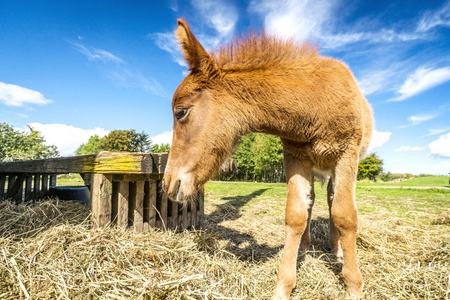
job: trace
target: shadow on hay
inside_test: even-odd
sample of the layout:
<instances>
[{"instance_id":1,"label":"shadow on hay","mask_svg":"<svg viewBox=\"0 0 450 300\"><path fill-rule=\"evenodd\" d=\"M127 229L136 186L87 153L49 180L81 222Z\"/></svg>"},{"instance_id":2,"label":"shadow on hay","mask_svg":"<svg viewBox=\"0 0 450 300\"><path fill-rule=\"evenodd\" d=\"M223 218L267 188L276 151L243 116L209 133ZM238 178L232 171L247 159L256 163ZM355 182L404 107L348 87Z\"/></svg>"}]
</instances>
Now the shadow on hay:
<instances>
[{"instance_id":1,"label":"shadow on hay","mask_svg":"<svg viewBox=\"0 0 450 300\"><path fill-rule=\"evenodd\" d=\"M218 237L216 238L226 242L225 250L233 254L242 261L265 262L278 254L283 249L284 245L270 246L265 243L259 243L251 233L246 233L220 225L224 221L233 221L239 219L242 215L241 209L247 205L251 200L263 194L267 189L261 189L247 195L232 197L224 197L223 200L228 200L228 202L218 205L216 205L216 209L210 214L206 216L206 227ZM336 257L330 253L328 241L329 223L327 218L318 217L311 220L311 230L312 242L307 254L317 259L324 261L328 268L337 274L341 272L342 265L336 262ZM305 254L300 254L298 260L298 264L301 265L305 258Z\"/></svg>"}]
</instances>

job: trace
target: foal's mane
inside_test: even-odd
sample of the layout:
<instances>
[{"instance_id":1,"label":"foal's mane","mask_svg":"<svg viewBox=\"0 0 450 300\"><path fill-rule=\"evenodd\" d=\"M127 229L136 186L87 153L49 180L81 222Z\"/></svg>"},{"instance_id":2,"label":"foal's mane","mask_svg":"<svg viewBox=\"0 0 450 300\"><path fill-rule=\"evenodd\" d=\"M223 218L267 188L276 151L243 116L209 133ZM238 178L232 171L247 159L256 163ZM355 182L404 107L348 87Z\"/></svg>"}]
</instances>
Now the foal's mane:
<instances>
[{"instance_id":1,"label":"foal's mane","mask_svg":"<svg viewBox=\"0 0 450 300\"><path fill-rule=\"evenodd\" d=\"M251 32L241 38L237 37L226 45L220 47L219 51L213 51L210 53L215 64L224 71L237 72L258 69L297 67L303 66L318 57L318 53L317 48L308 43L301 44L297 43L292 39L284 39L273 36L269 36L264 33L258 34Z\"/></svg>"}]
</instances>

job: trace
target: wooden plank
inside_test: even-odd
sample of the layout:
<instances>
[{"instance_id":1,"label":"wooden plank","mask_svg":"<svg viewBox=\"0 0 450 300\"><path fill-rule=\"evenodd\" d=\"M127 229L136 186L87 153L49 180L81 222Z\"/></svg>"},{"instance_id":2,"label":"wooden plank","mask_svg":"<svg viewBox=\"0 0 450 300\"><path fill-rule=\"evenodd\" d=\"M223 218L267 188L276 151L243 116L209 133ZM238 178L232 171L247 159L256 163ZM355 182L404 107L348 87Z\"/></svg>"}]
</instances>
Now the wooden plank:
<instances>
[{"instance_id":1,"label":"wooden plank","mask_svg":"<svg viewBox=\"0 0 450 300\"><path fill-rule=\"evenodd\" d=\"M162 225L161 223L161 228L167 229L167 225L168 221L167 217L168 213L168 199L166 195L163 191L161 186L159 183L158 188L158 196L160 199L161 206L160 209L160 214Z\"/></svg>"},{"instance_id":2,"label":"wooden plank","mask_svg":"<svg viewBox=\"0 0 450 300\"><path fill-rule=\"evenodd\" d=\"M128 206L128 212L127 227L133 227L134 225L134 213L136 202L136 182L129 182L129 187Z\"/></svg>"},{"instance_id":3,"label":"wooden plank","mask_svg":"<svg viewBox=\"0 0 450 300\"><path fill-rule=\"evenodd\" d=\"M176 229L178 226L180 230L181 228L177 225L179 225L178 212L178 203L174 201L172 201L168 199L168 210L172 211L171 212L171 220L168 220L168 224L167 228L170 229Z\"/></svg>"},{"instance_id":4,"label":"wooden plank","mask_svg":"<svg viewBox=\"0 0 450 300\"><path fill-rule=\"evenodd\" d=\"M120 174L113 174L113 180L116 181L145 181L160 180L162 179L164 175L163 173L159 174L128 174L122 173Z\"/></svg>"},{"instance_id":5,"label":"wooden plank","mask_svg":"<svg viewBox=\"0 0 450 300\"><path fill-rule=\"evenodd\" d=\"M12 199L16 201L17 202L19 202L19 198L22 194L23 186L23 182L24 176L22 173L21 175L15 176L9 176L8 183L8 191L6 197L6 199ZM21 202L21 198L20 197L20 202Z\"/></svg>"},{"instance_id":6,"label":"wooden plank","mask_svg":"<svg viewBox=\"0 0 450 300\"><path fill-rule=\"evenodd\" d=\"M0 200L2 200L5 194L5 190L6 176L4 175L0 175Z\"/></svg>"},{"instance_id":7,"label":"wooden plank","mask_svg":"<svg viewBox=\"0 0 450 300\"><path fill-rule=\"evenodd\" d=\"M40 192L41 188L40 181L40 176L39 174L35 174L34 178L33 191L34 200L36 200L40 199Z\"/></svg>"},{"instance_id":8,"label":"wooden plank","mask_svg":"<svg viewBox=\"0 0 450 300\"><path fill-rule=\"evenodd\" d=\"M143 218L144 212L143 214L144 206L144 189L145 181L137 181L135 187L136 191L135 192L135 196L134 217L134 221L133 223L135 232L140 233L143 231Z\"/></svg>"},{"instance_id":9,"label":"wooden plank","mask_svg":"<svg viewBox=\"0 0 450 300\"><path fill-rule=\"evenodd\" d=\"M183 229L187 229L191 226L190 221L188 218L188 204L186 201L184 204L183 202L182 213L182 221L183 219L182 225Z\"/></svg>"},{"instance_id":10,"label":"wooden plank","mask_svg":"<svg viewBox=\"0 0 450 300\"><path fill-rule=\"evenodd\" d=\"M32 185L33 179L32 175L27 175L25 179L25 201L29 201L30 200L33 198L32 189Z\"/></svg>"},{"instance_id":11,"label":"wooden plank","mask_svg":"<svg viewBox=\"0 0 450 300\"><path fill-rule=\"evenodd\" d=\"M19 175L16 180L18 187L13 197L15 201L16 204L21 204L23 201L23 187L25 176L23 175Z\"/></svg>"},{"instance_id":12,"label":"wooden plank","mask_svg":"<svg viewBox=\"0 0 450 300\"><path fill-rule=\"evenodd\" d=\"M91 222L92 226L104 227L110 223L111 219L111 211L112 189L112 176L104 174L95 174L92 176L91 191L91 209L92 217Z\"/></svg>"},{"instance_id":13,"label":"wooden plank","mask_svg":"<svg viewBox=\"0 0 450 300\"><path fill-rule=\"evenodd\" d=\"M164 173L165 168L167 164L168 157L168 153L152 153L151 159L152 157L153 166L152 173Z\"/></svg>"},{"instance_id":14,"label":"wooden plank","mask_svg":"<svg viewBox=\"0 0 450 300\"><path fill-rule=\"evenodd\" d=\"M52 187L57 185L57 175L50 175L50 181L49 186Z\"/></svg>"},{"instance_id":15,"label":"wooden plank","mask_svg":"<svg viewBox=\"0 0 450 300\"><path fill-rule=\"evenodd\" d=\"M0 162L0 173L40 173L53 174L76 173L97 173L112 174L117 173L140 174L163 173L166 163L168 154L139 153L117 152L101 152L100 154L94 155L67 157L35 160L8 162ZM154 167L154 161L158 164Z\"/></svg>"},{"instance_id":16,"label":"wooden plank","mask_svg":"<svg viewBox=\"0 0 450 300\"><path fill-rule=\"evenodd\" d=\"M198 201L192 201L191 204L191 223L193 228L197 229L198 225L197 214Z\"/></svg>"},{"instance_id":17,"label":"wooden plank","mask_svg":"<svg viewBox=\"0 0 450 300\"><path fill-rule=\"evenodd\" d=\"M118 202L118 215L117 222L118 226L126 228L128 225L128 212L129 206L128 208L129 188L129 182L121 181L120 183L119 181Z\"/></svg>"},{"instance_id":18,"label":"wooden plank","mask_svg":"<svg viewBox=\"0 0 450 300\"><path fill-rule=\"evenodd\" d=\"M7 195L8 195L14 184L15 181L17 177L16 175L9 175L8 178L7 191ZM9 198L8 196L6 197Z\"/></svg>"},{"instance_id":19,"label":"wooden plank","mask_svg":"<svg viewBox=\"0 0 450 300\"><path fill-rule=\"evenodd\" d=\"M113 224L117 224L118 214L118 200L119 188L120 182L113 181L112 184L112 200L111 219L111 223Z\"/></svg>"},{"instance_id":20,"label":"wooden plank","mask_svg":"<svg viewBox=\"0 0 450 300\"><path fill-rule=\"evenodd\" d=\"M198 225L197 223L198 228L202 228L204 224L204 189L203 189L199 192L198 203L198 208L197 215Z\"/></svg>"},{"instance_id":21,"label":"wooden plank","mask_svg":"<svg viewBox=\"0 0 450 300\"><path fill-rule=\"evenodd\" d=\"M149 213L148 222L150 227L156 227L156 217L157 211L156 213L157 201L157 181L150 181L149 184Z\"/></svg>"},{"instance_id":22,"label":"wooden plank","mask_svg":"<svg viewBox=\"0 0 450 300\"><path fill-rule=\"evenodd\" d=\"M43 174L41 178L42 182L41 194L41 198L43 198L47 195L48 191L48 187L49 177L47 174Z\"/></svg>"}]
</instances>

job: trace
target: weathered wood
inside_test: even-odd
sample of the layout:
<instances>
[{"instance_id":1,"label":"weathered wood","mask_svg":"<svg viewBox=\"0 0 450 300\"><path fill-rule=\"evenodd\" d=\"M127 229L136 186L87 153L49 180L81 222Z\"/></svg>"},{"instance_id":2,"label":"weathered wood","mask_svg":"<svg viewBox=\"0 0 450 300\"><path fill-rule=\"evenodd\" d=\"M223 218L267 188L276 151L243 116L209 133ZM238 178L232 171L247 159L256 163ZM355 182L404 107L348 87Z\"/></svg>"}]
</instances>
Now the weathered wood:
<instances>
[{"instance_id":1,"label":"weathered wood","mask_svg":"<svg viewBox=\"0 0 450 300\"><path fill-rule=\"evenodd\" d=\"M25 176L23 175L19 175L17 178L15 183L18 185L17 189L15 193L12 197L17 205L23 202L23 187Z\"/></svg>"},{"instance_id":2,"label":"weathered wood","mask_svg":"<svg viewBox=\"0 0 450 300\"><path fill-rule=\"evenodd\" d=\"M31 175L27 175L25 179L25 201L28 201L33 198L32 190L32 186L33 178Z\"/></svg>"},{"instance_id":3,"label":"weathered wood","mask_svg":"<svg viewBox=\"0 0 450 300\"><path fill-rule=\"evenodd\" d=\"M144 212L143 214L144 206L144 187L145 181L137 181L135 185L135 197L134 214L134 218L133 223L135 232L139 233L143 231L143 218Z\"/></svg>"},{"instance_id":4,"label":"weathered wood","mask_svg":"<svg viewBox=\"0 0 450 300\"><path fill-rule=\"evenodd\" d=\"M41 175L37 174L34 176L33 193L34 199L36 200L40 198L40 192L41 188L40 183L40 176Z\"/></svg>"},{"instance_id":5,"label":"weathered wood","mask_svg":"<svg viewBox=\"0 0 450 300\"><path fill-rule=\"evenodd\" d=\"M163 178L164 174L129 174L123 173L121 174L113 174L113 181L127 181L131 182L144 181L153 181L160 180Z\"/></svg>"},{"instance_id":6,"label":"weathered wood","mask_svg":"<svg viewBox=\"0 0 450 300\"><path fill-rule=\"evenodd\" d=\"M160 226L165 229L167 228L167 224L168 220L167 221L168 209L168 200L167 196L162 190L161 186L159 184L158 188L159 192L158 191L158 196L160 199L161 206L160 209L160 215L162 224Z\"/></svg>"},{"instance_id":7,"label":"weathered wood","mask_svg":"<svg viewBox=\"0 0 450 300\"><path fill-rule=\"evenodd\" d=\"M199 192L198 199L198 208L197 215L198 225L197 223L198 228L202 228L204 223L204 191L203 189Z\"/></svg>"},{"instance_id":8,"label":"weathered wood","mask_svg":"<svg viewBox=\"0 0 450 300\"><path fill-rule=\"evenodd\" d=\"M190 225L190 221L188 217L188 203L184 203L182 209L182 228L185 229L189 228L191 224Z\"/></svg>"},{"instance_id":9,"label":"weathered wood","mask_svg":"<svg viewBox=\"0 0 450 300\"><path fill-rule=\"evenodd\" d=\"M50 175L50 179L49 186L51 187L56 186L57 182L57 176L55 175Z\"/></svg>"},{"instance_id":10,"label":"weathered wood","mask_svg":"<svg viewBox=\"0 0 450 300\"><path fill-rule=\"evenodd\" d=\"M156 220L157 210L156 212L157 206L157 181L150 181L149 184L149 199L148 222L150 227L156 227Z\"/></svg>"},{"instance_id":11,"label":"weathered wood","mask_svg":"<svg viewBox=\"0 0 450 300\"><path fill-rule=\"evenodd\" d=\"M2 200L5 194L5 190L6 176L2 175L0 175L0 200Z\"/></svg>"},{"instance_id":12,"label":"weathered wood","mask_svg":"<svg viewBox=\"0 0 450 300\"><path fill-rule=\"evenodd\" d=\"M49 176L47 174L43 174L41 179L42 181L42 185L40 198L42 198L46 196L48 192L48 186Z\"/></svg>"},{"instance_id":13,"label":"weathered wood","mask_svg":"<svg viewBox=\"0 0 450 300\"><path fill-rule=\"evenodd\" d=\"M109 224L111 220L112 186L112 176L105 174L95 174L92 176L91 191L91 200L92 224L99 227L104 227Z\"/></svg>"},{"instance_id":14,"label":"weathered wood","mask_svg":"<svg viewBox=\"0 0 450 300\"><path fill-rule=\"evenodd\" d=\"M197 210L198 208L198 201L192 201L191 204L191 213L192 223L192 227L197 228L198 228Z\"/></svg>"},{"instance_id":15,"label":"weathered wood","mask_svg":"<svg viewBox=\"0 0 450 300\"><path fill-rule=\"evenodd\" d=\"M21 191L23 190L23 183L24 175L20 175L16 176L9 176L8 181L8 191L6 197L8 199L13 199L17 202L21 201L21 198L19 199L22 195Z\"/></svg>"},{"instance_id":16,"label":"weathered wood","mask_svg":"<svg viewBox=\"0 0 450 300\"><path fill-rule=\"evenodd\" d=\"M128 201L129 197L129 182L121 181L120 183L119 181L118 200L118 213L117 222L118 226L123 227L125 227L124 228L128 226L128 209L129 209L128 205L129 205Z\"/></svg>"},{"instance_id":17,"label":"weathered wood","mask_svg":"<svg viewBox=\"0 0 450 300\"><path fill-rule=\"evenodd\" d=\"M163 173L167 160L167 153L162 154L144 153L112 152L101 152L100 154L94 155L67 157L35 160L8 162L4 162L0 163L0 173L39 173L54 174L77 173L96 173L113 174L117 173L140 174Z\"/></svg>"}]
</instances>

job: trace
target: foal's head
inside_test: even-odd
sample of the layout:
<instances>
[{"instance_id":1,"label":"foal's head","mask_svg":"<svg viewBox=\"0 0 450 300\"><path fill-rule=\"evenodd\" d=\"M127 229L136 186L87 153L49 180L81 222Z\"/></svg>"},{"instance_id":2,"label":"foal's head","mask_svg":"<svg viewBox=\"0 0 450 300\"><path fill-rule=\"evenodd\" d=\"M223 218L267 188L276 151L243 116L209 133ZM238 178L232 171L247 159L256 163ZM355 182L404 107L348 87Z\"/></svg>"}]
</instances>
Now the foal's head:
<instances>
[{"instance_id":1,"label":"foal's head","mask_svg":"<svg viewBox=\"0 0 450 300\"><path fill-rule=\"evenodd\" d=\"M235 114L236 109L232 109L234 101L233 96L227 92L222 82L222 77L212 58L208 54L192 33L184 20L180 19L175 33L180 43L183 55L190 68L190 73L182 82L173 96L172 107L174 120L173 129L173 140L164 177L164 188L170 199L180 201L192 200L201 188L218 169L223 161L230 153L239 136L240 126L233 114Z\"/></svg>"}]
</instances>

